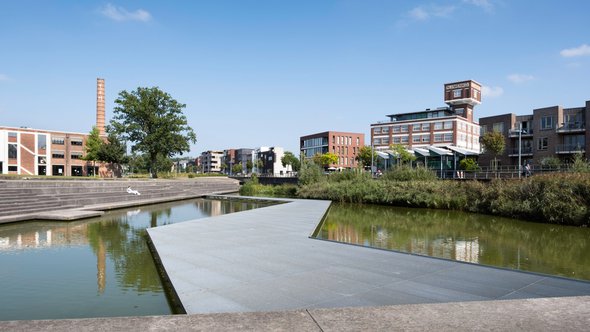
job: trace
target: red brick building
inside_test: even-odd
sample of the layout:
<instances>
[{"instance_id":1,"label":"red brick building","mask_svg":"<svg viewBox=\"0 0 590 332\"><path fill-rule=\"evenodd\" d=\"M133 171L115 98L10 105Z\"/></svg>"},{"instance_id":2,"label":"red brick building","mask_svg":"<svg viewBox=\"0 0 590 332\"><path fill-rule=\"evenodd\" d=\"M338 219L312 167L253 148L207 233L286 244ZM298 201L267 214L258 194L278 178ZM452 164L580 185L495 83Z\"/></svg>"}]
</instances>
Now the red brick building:
<instances>
[{"instance_id":1,"label":"red brick building","mask_svg":"<svg viewBox=\"0 0 590 332\"><path fill-rule=\"evenodd\" d=\"M355 159L359 152L359 149L364 146L364 134L358 133L329 131L319 133L300 137L300 143L301 157L305 159L310 159L317 154L323 154L329 152L333 153L338 156L338 163L328 166L332 168L352 168L357 167L357 162Z\"/></svg>"},{"instance_id":2,"label":"red brick building","mask_svg":"<svg viewBox=\"0 0 590 332\"><path fill-rule=\"evenodd\" d=\"M83 133L54 131L26 128L0 127L0 174L41 175L83 176L97 174L97 167L83 160L85 143L88 135ZM98 131L104 136L105 130L104 78L97 80L97 105L96 114Z\"/></svg>"}]
</instances>

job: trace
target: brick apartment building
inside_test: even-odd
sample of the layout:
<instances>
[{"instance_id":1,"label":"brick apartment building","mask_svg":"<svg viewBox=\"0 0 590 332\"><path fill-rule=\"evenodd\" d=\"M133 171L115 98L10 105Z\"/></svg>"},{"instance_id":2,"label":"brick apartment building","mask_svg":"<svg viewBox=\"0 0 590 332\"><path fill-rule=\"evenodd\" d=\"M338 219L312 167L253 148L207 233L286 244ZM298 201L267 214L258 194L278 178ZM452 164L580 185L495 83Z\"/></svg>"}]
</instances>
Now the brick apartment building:
<instances>
[{"instance_id":1,"label":"brick apartment building","mask_svg":"<svg viewBox=\"0 0 590 332\"><path fill-rule=\"evenodd\" d=\"M364 146L364 134L360 133L345 132L329 131L323 132L300 137L300 149L302 158L306 159L310 159L317 154L323 154L330 152L338 156L338 162L329 166L330 168L343 169L357 167L358 162L355 159L359 152L360 148Z\"/></svg>"},{"instance_id":2,"label":"brick apartment building","mask_svg":"<svg viewBox=\"0 0 590 332\"><path fill-rule=\"evenodd\" d=\"M480 151L480 125L473 120L474 106L481 104L481 85L473 80L462 81L444 84L444 101L448 106L422 111L387 115L389 120L371 124L371 138L372 146L385 158L389 159L388 155L393 155L389 145L396 144L403 145L409 151L413 152L420 161L431 168L443 170L456 170L458 161L462 158L469 156L477 156Z\"/></svg>"},{"instance_id":3,"label":"brick apartment building","mask_svg":"<svg viewBox=\"0 0 590 332\"><path fill-rule=\"evenodd\" d=\"M20 127L0 127L0 174L41 175L68 176L81 176L97 174L97 167L83 160L85 144L88 134L72 132L53 131ZM104 100L105 92L104 79L97 78L97 94L96 125L101 135L105 135L105 104Z\"/></svg>"},{"instance_id":4,"label":"brick apartment building","mask_svg":"<svg viewBox=\"0 0 590 332\"><path fill-rule=\"evenodd\" d=\"M538 165L546 158L551 157L559 158L563 164L569 162L576 153L586 154L589 150L590 134L586 127L586 121L590 115L590 101L586 101L585 106L572 108L564 108L560 106L556 106L534 109L532 114L518 116L512 113L481 118L479 119L481 127L482 135L489 131L495 131L500 132L504 135L506 148L503 154L498 156L499 166L518 166L518 158L520 154L522 164L527 162ZM484 151L479 158L479 164L483 166L491 165L494 156Z\"/></svg>"}]
</instances>

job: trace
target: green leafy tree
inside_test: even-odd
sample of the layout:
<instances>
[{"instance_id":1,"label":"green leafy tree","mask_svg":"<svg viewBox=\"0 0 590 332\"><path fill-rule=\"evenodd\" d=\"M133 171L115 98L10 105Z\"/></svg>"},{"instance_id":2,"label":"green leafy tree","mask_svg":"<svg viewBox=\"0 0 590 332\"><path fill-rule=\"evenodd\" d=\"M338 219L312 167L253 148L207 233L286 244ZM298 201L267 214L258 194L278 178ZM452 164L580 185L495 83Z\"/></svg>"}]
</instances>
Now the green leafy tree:
<instances>
[{"instance_id":1,"label":"green leafy tree","mask_svg":"<svg viewBox=\"0 0 590 332\"><path fill-rule=\"evenodd\" d=\"M504 135L500 132L496 131L490 131L485 133L483 137L481 138L481 142L483 146L485 151L491 153L494 157L494 169L497 169L497 157L503 153L505 149L505 139Z\"/></svg>"},{"instance_id":2,"label":"green leafy tree","mask_svg":"<svg viewBox=\"0 0 590 332\"><path fill-rule=\"evenodd\" d=\"M98 154L98 160L111 163L119 164L128 162L128 158L126 156L126 146L119 139L116 133L108 130L107 129L108 135L107 141L102 144Z\"/></svg>"},{"instance_id":3,"label":"green leafy tree","mask_svg":"<svg viewBox=\"0 0 590 332\"><path fill-rule=\"evenodd\" d=\"M312 161L317 165L321 166L325 168L332 164L337 164L338 162L338 157L336 154L328 152L329 153L319 154L319 153L313 156Z\"/></svg>"},{"instance_id":4,"label":"green leafy tree","mask_svg":"<svg viewBox=\"0 0 590 332\"><path fill-rule=\"evenodd\" d=\"M292 172L293 171L298 172L300 168L301 164L299 160L292 152L288 151L286 151L281 159L281 164L282 162L283 167L287 167L287 165L291 165Z\"/></svg>"},{"instance_id":5,"label":"green leafy tree","mask_svg":"<svg viewBox=\"0 0 590 332\"><path fill-rule=\"evenodd\" d=\"M472 158L463 158L459 163L460 168L467 171L473 171L478 169L479 168L477 162Z\"/></svg>"},{"instance_id":6,"label":"green leafy tree","mask_svg":"<svg viewBox=\"0 0 590 332\"><path fill-rule=\"evenodd\" d=\"M410 163L416 160L416 156L408 151L406 149L403 145L399 144L394 144L396 145L391 145L390 148L395 154L398 158L400 160L401 164L412 164Z\"/></svg>"},{"instance_id":7,"label":"green leafy tree","mask_svg":"<svg viewBox=\"0 0 590 332\"><path fill-rule=\"evenodd\" d=\"M95 167L96 161L101 161L100 152L104 144L103 140L100 136L98 128L94 125L86 141L84 149L85 153L83 160L92 161L93 165L93 170Z\"/></svg>"},{"instance_id":8,"label":"green leafy tree","mask_svg":"<svg viewBox=\"0 0 590 332\"><path fill-rule=\"evenodd\" d=\"M328 181L324 175L320 165L307 160L302 163L300 171L298 175L298 180L299 184L303 186L321 182Z\"/></svg>"},{"instance_id":9,"label":"green leafy tree","mask_svg":"<svg viewBox=\"0 0 590 332\"><path fill-rule=\"evenodd\" d=\"M241 173L243 169L243 167L241 163L239 163L232 166L232 173L235 174Z\"/></svg>"},{"instance_id":10,"label":"green leafy tree","mask_svg":"<svg viewBox=\"0 0 590 332\"><path fill-rule=\"evenodd\" d=\"M247 173L251 173L251 172L253 168L253 162L251 160L247 160L246 163L246 165Z\"/></svg>"},{"instance_id":11,"label":"green leafy tree","mask_svg":"<svg viewBox=\"0 0 590 332\"><path fill-rule=\"evenodd\" d=\"M190 150L189 142L196 143L196 133L188 126L186 118L182 112L186 105L178 102L169 95L156 87L148 88L139 87L134 91L128 92L124 90L119 93L119 97L114 101L117 105L114 109L114 116L110 123L117 133L133 144L131 151L139 151L148 154L149 158L151 174L153 178L157 178L157 165L159 156L167 158Z\"/></svg>"},{"instance_id":12,"label":"green leafy tree","mask_svg":"<svg viewBox=\"0 0 590 332\"><path fill-rule=\"evenodd\" d=\"M364 166L370 166L372 162L372 161L376 160L377 156L377 154L374 149L370 146L364 146L360 148L358 153L355 159Z\"/></svg>"},{"instance_id":13,"label":"green leafy tree","mask_svg":"<svg viewBox=\"0 0 590 332\"><path fill-rule=\"evenodd\" d=\"M582 153L576 153L573 158L572 163L572 170L575 172L590 172L590 165L586 159L584 157Z\"/></svg>"}]
</instances>

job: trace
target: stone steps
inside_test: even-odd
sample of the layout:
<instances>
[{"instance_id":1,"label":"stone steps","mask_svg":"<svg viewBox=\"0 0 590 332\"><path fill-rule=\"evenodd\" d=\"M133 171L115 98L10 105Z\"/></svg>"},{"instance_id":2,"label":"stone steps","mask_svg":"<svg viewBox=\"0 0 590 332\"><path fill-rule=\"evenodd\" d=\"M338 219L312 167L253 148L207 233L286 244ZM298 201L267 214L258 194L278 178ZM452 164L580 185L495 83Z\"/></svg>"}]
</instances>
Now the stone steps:
<instances>
[{"instance_id":1,"label":"stone steps","mask_svg":"<svg viewBox=\"0 0 590 332\"><path fill-rule=\"evenodd\" d=\"M2 222L1 217L31 214L37 212L68 209L94 205L110 205L120 207L138 205L142 202L159 201L164 201L168 198L173 199L193 198L209 194L236 192L240 189L237 181L227 178L198 178L200 179L182 180L63 180L0 180L0 223ZM134 190L140 191L141 195L128 194L126 190L129 186Z\"/></svg>"}]
</instances>

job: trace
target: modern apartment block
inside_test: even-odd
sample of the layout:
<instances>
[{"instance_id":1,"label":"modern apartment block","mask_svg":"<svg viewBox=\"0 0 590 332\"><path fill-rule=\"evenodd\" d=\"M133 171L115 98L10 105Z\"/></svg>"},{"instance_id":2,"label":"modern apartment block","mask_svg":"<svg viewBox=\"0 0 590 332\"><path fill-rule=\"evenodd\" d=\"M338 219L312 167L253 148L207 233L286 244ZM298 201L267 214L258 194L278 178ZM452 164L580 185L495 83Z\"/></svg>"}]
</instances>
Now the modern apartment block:
<instances>
[{"instance_id":1,"label":"modern apartment block","mask_svg":"<svg viewBox=\"0 0 590 332\"><path fill-rule=\"evenodd\" d=\"M292 171L289 165L283 167L281 159L284 155L284 149L281 147L261 147L256 149L254 153L255 157L254 163L255 171L260 174L276 176L281 176L286 175Z\"/></svg>"},{"instance_id":2,"label":"modern apartment block","mask_svg":"<svg viewBox=\"0 0 590 332\"><path fill-rule=\"evenodd\" d=\"M528 162L534 164L541 164L544 159L550 157L558 158L564 163L569 162L576 153L586 154L589 150L590 134L586 127L586 120L590 118L590 101L586 101L585 106L572 108L564 108L560 106L556 106L534 109L533 114L517 116L511 113L488 117L480 118L482 135L489 131L501 132L505 138L506 147L504 153L498 157L499 166L517 166L520 154L521 164ZM494 156L484 151L479 158L479 164L483 166L491 165Z\"/></svg>"},{"instance_id":3,"label":"modern apartment block","mask_svg":"<svg viewBox=\"0 0 590 332\"><path fill-rule=\"evenodd\" d=\"M457 157L462 157L479 154L480 148L479 138L480 134L480 125L473 120L474 106L481 104L481 84L471 80L444 84L444 101L448 106L422 111L387 115L389 120L371 124L371 138L372 146L378 151L388 153L390 145L397 144L405 146L407 150L412 151L427 164L433 168L450 169L456 168Z\"/></svg>"},{"instance_id":4,"label":"modern apartment block","mask_svg":"<svg viewBox=\"0 0 590 332\"><path fill-rule=\"evenodd\" d=\"M353 168L357 166L356 156L358 155L360 148L364 146L364 134L360 133L345 132L329 131L323 132L300 137L300 147L302 159L310 159L317 154L324 154L328 152L335 153L338 157L338 162L328 166L332 168L342 169L347 168Z\"/></svg>"},{"instance_id":5,"label":"modern apartment block","mask_svg":"<svg viewBox=\"0 0 590 332\"><path fill-rule=\"evenodd\" d=\"M44 130L21 127L0 127L0 174L43 175L68 176L80 176L97 174L97 167L83 160L85 142L88 135L83 133ZM104 135L105 114L104 105L105 86L104 79L98 78L97 83L97 94L96 125L100 133Z\"/></svg>"},{"instance_id":6,"label":"modern apartment block","mask_svg":"<svg viewBox=\"0 0 590 332\"><path fill-rule=\"evenodd\" d=\"M210 150L202 152L197 163L199 166L199 170L204 173L221 172L222 170L221 166L224 153L221 151L214 151Z\"/></svg>"},{"instance_id":7,"label":"modern apartment block","mask_svg":"<svg viewBox=\"0 0 590 332\"><path fill-rule=\"evenodd\" d=\"M226 165L225 166L225 173L229 174L233 173L232 169L234 165L241 164L242 166L242 173L246 173L248 170L248 162L250 162L253 166L254 158L253 154L255 149L247 148L241 148L239 149L230 149L224 150L222 164Z\"/></svg>"}]
</instances>

